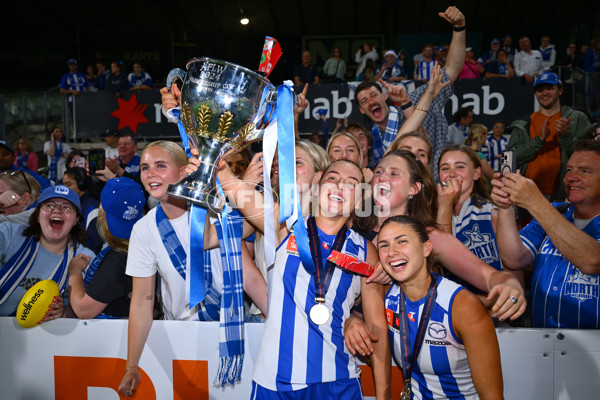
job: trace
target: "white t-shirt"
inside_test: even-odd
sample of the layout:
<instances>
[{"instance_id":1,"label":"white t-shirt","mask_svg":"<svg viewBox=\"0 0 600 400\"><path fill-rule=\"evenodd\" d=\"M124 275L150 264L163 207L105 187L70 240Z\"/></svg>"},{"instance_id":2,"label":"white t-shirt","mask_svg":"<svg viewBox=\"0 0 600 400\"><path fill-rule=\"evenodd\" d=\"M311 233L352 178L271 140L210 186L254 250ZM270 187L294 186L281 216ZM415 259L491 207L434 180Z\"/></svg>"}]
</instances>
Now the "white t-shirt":
<instances>
[{"instance_id":1,"label":"white t-shirt","mask_svg":"<svg viewBox=\"0 0 600 400\"><path fill-rule=\"evenodd\" d=\"M69 154L72 150L67 143L62 142L62 152L63 156L58 160L57 165L57 180L61 180L66 170L66 159L64 156L65 154ZM44 154L49 149L51 145L51 141L46 141L44 144ZM50 165L52 156L47 155L48 161L48 165Z\"/></svg>"},{"instance_id":2,"label":"white t-shirt","mask_svg":"<svg viewBox=\"0 0 600 400\"><path fill-rule=\"evenodd\" d=\"M105 149L105 158L107 159L114 158L118 158L119 156L118 148L114 148L114 149L108 146L106 146Z\"/></svg>"},{"instance_id":3,"label":"white t-shirt","mask_svg":"<svg viewBox=\"0 0 600 400\"><path fill-rule=\"evenodd\" d=\"M134 225L129 244L126 274L135 277L149 277L158 272L161 278L161 295L165 319L176 320L198 320L198 306L189 310L189 302L186 298L186 282L175 269L162 241L156 222L156 215L157 207L153 209ZM188 221L189 215L187 211L182 216L169 220L180 242L187 254L190 247L190 229ZM213 286L218 292L222 292L223 282L220 255L220 249L211 250L211 264L213 275Z\"/></svg>"}]
</instances>

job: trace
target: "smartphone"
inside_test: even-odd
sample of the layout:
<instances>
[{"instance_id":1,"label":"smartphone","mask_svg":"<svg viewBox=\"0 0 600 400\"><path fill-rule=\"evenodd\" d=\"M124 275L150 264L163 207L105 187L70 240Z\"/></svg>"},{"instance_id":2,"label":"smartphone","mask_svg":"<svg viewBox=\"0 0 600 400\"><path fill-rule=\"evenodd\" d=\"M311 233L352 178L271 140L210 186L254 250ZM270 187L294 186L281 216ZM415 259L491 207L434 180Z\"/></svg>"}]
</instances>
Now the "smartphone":
<instances>
[{"instance_id":1,"label":"smartphone","mask_svg":"<svg viewBox=\"0 0 600 400\"><path fill-rule=\"evenodd\" d=\"M89 154L88 158L90 175L95 175L97 170L101 170L105 168L105 150L101 148L89 148Z\"/></svg>"},{"instance_id":2,"label":"smartphone","mask_svg":"<svg viewBox=\"0 0 600 400\"><path fill-rule=\"evenodd\" d=\"M502 153L501 160L500 172L503 177L507 172L515 173L517 168L516 154L514 150L506 150Z\"/></svg>"}]
</instances>

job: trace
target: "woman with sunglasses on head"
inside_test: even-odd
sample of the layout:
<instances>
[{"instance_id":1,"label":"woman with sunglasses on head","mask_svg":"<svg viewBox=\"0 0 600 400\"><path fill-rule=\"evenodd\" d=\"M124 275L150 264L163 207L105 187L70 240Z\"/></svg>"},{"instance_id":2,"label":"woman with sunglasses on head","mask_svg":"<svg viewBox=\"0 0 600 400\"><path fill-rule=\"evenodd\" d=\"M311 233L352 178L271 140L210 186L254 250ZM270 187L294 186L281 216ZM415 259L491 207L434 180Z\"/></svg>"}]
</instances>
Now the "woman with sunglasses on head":
<instances>
[{"instance_id":1,"label":"woman with sunglasses on head","mask_svg":"<svg viewBox=\"0 0 600 400\"><path fill-rule=\"evenodd\" d=\"M7 316L15 315L19 301L29 288L41 280L49 279L56 281L61 291L67 289L68 265L73 256L81 253L91 257L94 253L85 247L85 232L81 225L82 217L79 198L74 191L65 186L58 185L46 189L42 192L37 206L30 217L28 226L11 223L0 223L0 258L4 264L0 267L0 315ZM42 322L61 317L66 313L62 297L56 296Z\"/></svg>"},{"instance_id":2,"label":"woman with sunglasses on head","mask_svg":"<svg viewBox=\"0 0 600 400\"><path fill-rule=\"evenodd\" d=\"M7 171L0 173L0 223L5 222L12 222L27 225L31 214L33 213L40 194L40 185L32 176L21 170L15 170L13 171Z\"/></svg>"}]
</instances>

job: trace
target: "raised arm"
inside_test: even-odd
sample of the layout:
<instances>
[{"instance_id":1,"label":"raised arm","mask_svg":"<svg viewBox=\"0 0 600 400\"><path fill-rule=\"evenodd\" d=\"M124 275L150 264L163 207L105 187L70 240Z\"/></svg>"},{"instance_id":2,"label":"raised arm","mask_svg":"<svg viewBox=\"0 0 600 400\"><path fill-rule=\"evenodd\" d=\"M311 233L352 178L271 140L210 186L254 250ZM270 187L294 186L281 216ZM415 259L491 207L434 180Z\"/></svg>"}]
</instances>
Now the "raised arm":
<instances>
[{"instance_id":1,"label":"raised arm","mask_svg":"<svg viewBox=\"0 0 600 400\"><path fill-rule=\"evenodd\" d=\"M253 302L259 308L263 315L267 316L267 289L265 280L254 262L246 245L246 242L242 241L241 250L242 248L242 261L243 283L244 292L246 292Z\"/></svg>"},{"instance_id":2,"label":"raised arm","mask_svg":"<svg viewBox=\"0 0 600 400\"><path fill-rule=\"evenodd\" d=\"M448 53L445 69L451 84L454 83L461 71L465 61L466 37L465 29L459 30L466 26L465 17L459 9L451 5L445 12L437 14L453 25L453 34Z\"/></svg>"},{"instance_id":3,"label":"raised arm","mask_svg":"<svg viewBox=\"0 0 600 400\"><path fill-rule=\"evenodd\" d=\"M507 173L502 180L504 192L508 194L510 201L520 207L527 209L546 233L561 254L583 273L588 274L600 274L600 243L594 238L578 228L560 214L546 199L533 181L517 174Z\"/></svg>"},{"instance_id":4,"label":"raised arm","mask_svg":"<svg viewBox=\"0 0 600 400\"><path fill-rule=\"evenodd\" d=\"M435 260L455 275L488 294L488 300L493 302L492 311L502 320L509 317L514 320L524 313L526 306L526 301L523 288L514 275L509 272L497 270L485 263L476 256L457 239L452 235L433 228L428 234L433 244L433 253ZM510 300L511 296L517 298L517 304Z\"/></svg>"}]
</instances>

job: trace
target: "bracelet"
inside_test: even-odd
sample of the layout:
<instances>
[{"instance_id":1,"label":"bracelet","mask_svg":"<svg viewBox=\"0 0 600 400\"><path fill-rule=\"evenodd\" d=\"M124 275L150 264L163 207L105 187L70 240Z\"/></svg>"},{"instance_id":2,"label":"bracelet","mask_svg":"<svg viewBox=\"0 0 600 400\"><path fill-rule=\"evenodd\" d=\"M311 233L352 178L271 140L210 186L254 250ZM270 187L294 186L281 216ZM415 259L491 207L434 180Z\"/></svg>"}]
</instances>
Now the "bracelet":
<instances>
[{"instance_id":1,"label":"bracelet","mask_svg":"<svg viewBox=\"0 0 600 400\"><path fill-rule=\"evenodd\" d=\"M453 26L453 31L456 32L460 32L465 30L466 29L466 25L461 26L463 27L459 27Z\"/></svg>"},{"instance_id":2,"label":"bracelet","mask_svg":"<svg viewBox=\"0 0 600 400\"><path fill-rule=\"evenodd\" d=\"M418 107L415 107L415 110L421 111L425 113L428 113L428 110Z\"/></svg>"},{"instance_id":3,"label":"bracelet","mask_svg":"<svg viewBox=\"0 0 600 400\"><path fill-rule=\"evenodd\" d=\"M138 368L139 370L139 366L131 366L129 367L128 368L127 366L126 371L133 368Z\"/></svg>"},{"instance_id":4,"label":"bracelet","mask_svg":"<svg viewBox=\"0 0 600 400\"><path fill-rule=\"evenodd\" d=\"M401 106L401 109L404 110L405 110L413 106L413 103L410 101L404 105Z\"/></svg>"}]
</instances>

